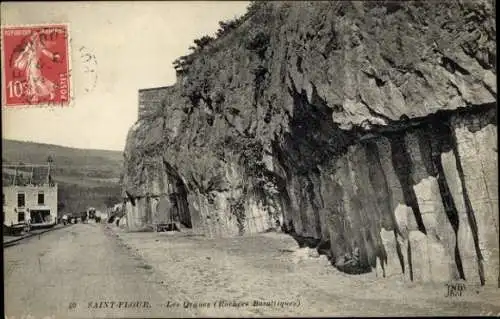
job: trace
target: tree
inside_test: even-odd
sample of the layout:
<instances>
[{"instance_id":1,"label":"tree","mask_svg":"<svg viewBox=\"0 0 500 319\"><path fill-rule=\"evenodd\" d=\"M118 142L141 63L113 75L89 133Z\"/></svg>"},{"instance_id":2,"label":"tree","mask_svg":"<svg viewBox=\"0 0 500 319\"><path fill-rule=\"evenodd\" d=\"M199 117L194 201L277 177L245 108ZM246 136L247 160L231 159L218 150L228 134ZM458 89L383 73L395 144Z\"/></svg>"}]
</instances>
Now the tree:
<instances>
[{"instance_id":1,"label":"tree","mask_svg":"<svg viewBox=\"0 0 500 319\"><path fill-rule=\"evenodd\" d=\"M65 208L65 203L63 202L58 202L57 207L58 211L60 212L64 210Z\"/></svg>"},{"instance_id":2,"label":"tree","mask_svg":"<svg viewBox=\"0 0 500 319\"><path fill-rule=\"evenodd\" d=\"M201 37L203 38L197 39L195 39L194 42L198 49L200 50L207 46L209 44L214 40L215 40L213 37L204 35L206 36Z\"/></svg>"},{"instance_id":3,"label":"tree","mask_svg":"<svg viewBox=\"0 0 500 319\"><path fill-rule=\"evenodd\" d=\"M104 201L104 205L105 204L107 208L111 208L112 207L117 203L117 199L113 196L107 196Z\"/></svg>"},{"instance_id":4,"label":"tree","mask_svg":"<svg viewBox=\"0 0 500 319\"><path fill-rule=\"evenodd\" d=\"M243 19L241 18L236 18L232 20L223 21L219 21L219 26L220 26L217 32L217 37L220 37L225 34L237 28L243 21Z\"/></svg>"},{"instance_id":5,"label":"tree","mask_svg":"<svg viewBox=\"0 0 500 319\"><path fill-rule=\"evenodd\" d=\"M255 14L257 12L261 5L260 1L250 1L249 5L247 7L247 11L245 15L248 16Z\"/></svg>"},{"instance_id":6,"label":"tree","mask_svg":"<svg viewBox=\"0 0 500 319\"><path fill-rule=\"evenodd\" d=\"M186 67L191 64L193 60L192 56L190 55L184 55L173 61L173 63L175 70L179 72L184 71L188 68Z\"/></svg>"}]
</instances>

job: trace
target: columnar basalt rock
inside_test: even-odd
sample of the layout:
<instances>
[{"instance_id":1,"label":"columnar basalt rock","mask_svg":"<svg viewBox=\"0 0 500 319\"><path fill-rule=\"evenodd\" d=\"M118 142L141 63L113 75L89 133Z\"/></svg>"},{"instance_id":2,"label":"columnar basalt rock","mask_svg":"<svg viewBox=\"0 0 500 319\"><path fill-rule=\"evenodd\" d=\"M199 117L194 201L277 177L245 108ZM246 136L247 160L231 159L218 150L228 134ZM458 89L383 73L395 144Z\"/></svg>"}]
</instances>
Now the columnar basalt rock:
<instances>
[{"instance_id":1,"label":"columnar basalt rock","mask_svg":"<svg viewBox=\"0 0 500 319\"><path fill-rule=\"evenodd\" d=\"M460 161L462 180L462 186L465 190L464 195L469 213L473 222L477 239L477 245L479 249L479 264L481 275L482 279L490 282L498 279L499 257L498 238L499 234L498 211L498 168L497 164L498 156L495 148L497 147L496 110L468 117L453 116L452 121L457 147L457 151Z\"/></svg>"},{"instance_id":2,"label":"columnar basalt rock","mask_svg":"<svg viewBox=\"0 0 500 319\"><path fill-rule=\"evenodd\" d=\"M495 39L494 7L492 1L429 3L421 2L257 2L240 26L194 54L174 86L139 91L140 111L138 122L130 129L126 143L123 188L129 230L143 230L173 218L195 232L209 237L242 235L280 229L292 235L301 245L315 248L340 270L350 273L376 272L377 276L400 276L404 281L439 282L462 279L472 283L497 284L499 279L498 171L497 166Z\"/></svg>"}]
</instances>

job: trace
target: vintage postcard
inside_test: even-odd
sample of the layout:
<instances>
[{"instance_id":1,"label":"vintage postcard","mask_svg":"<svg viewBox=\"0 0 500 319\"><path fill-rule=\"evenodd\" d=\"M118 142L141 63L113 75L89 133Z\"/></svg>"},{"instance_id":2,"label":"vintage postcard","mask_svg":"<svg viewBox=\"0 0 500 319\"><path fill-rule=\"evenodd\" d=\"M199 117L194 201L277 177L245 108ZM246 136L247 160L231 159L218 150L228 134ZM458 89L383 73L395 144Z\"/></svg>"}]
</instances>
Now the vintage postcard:
<instances>
[{"instance_id":1,"label":"vintage postcard","mask_svg":"<svg viewBox=\"0 0 500 319\"><path fill-rule=\"evenodd\" d=\"M3 270L5 319L78 318L267 317L500 316L500 272L498 182L496 2L491 0L447 1L159 1L1 2Z\"/></svg>"}]
</instances>

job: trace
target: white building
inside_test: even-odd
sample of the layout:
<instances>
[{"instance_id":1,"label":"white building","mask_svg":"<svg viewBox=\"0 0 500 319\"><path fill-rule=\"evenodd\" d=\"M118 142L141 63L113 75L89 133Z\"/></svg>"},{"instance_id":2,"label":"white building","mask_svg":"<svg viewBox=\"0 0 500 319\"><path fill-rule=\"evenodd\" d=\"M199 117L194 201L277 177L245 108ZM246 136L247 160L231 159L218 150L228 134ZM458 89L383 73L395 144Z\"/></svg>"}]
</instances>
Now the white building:
<instances>
[{"instance_id":1,"label":"white building","mask_svg":"<svg viewBox=\"0 0 500 319\"><path fill-rule=\"evenodd\" d=\"M57 198L58 186L53 180L50 174L51 168L50 164L44 165L31 165L21 164L23 165L3 166L3 190L2 195L4 219L4 225L10 226L30 223L32 227L54 226L57 222Z\"/></svg>"}]
</instances>

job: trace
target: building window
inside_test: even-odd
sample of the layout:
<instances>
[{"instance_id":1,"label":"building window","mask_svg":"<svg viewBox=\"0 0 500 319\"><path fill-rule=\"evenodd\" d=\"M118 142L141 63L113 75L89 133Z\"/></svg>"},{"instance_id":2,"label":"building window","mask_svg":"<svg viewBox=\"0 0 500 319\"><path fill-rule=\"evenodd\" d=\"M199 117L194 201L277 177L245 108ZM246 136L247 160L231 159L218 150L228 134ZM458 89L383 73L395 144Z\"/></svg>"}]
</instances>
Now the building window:
<instances>
[{"instance_id":1,"label":"building window","mask_svg":"<svg viewBox=\"0 0 500 319\"><path fill-rule=\"evenodd\" d=\"M38 196L38 205L44 205L44 193L39 193Z\"/></svg>"},{"instance_id":2,"label":"building window","mask_svg":"<svg viewBox=\"0 0 500 319\"><path fill-rule=\"evenodd\" d=\"M17 201L18 207L24 207L25 205L25 194L23 193L18 193L17 196Z\"/></svg>"},{"instance_id":3,"label":"building window","mask_svg":"<svg viewBox=\"0 0 500 319\"><path fill-rule=\"evenodd\" d=\"M25 213L23 212L18 212L18 221L19 223L25 221Z\"/></svg>"}]
</instances>

